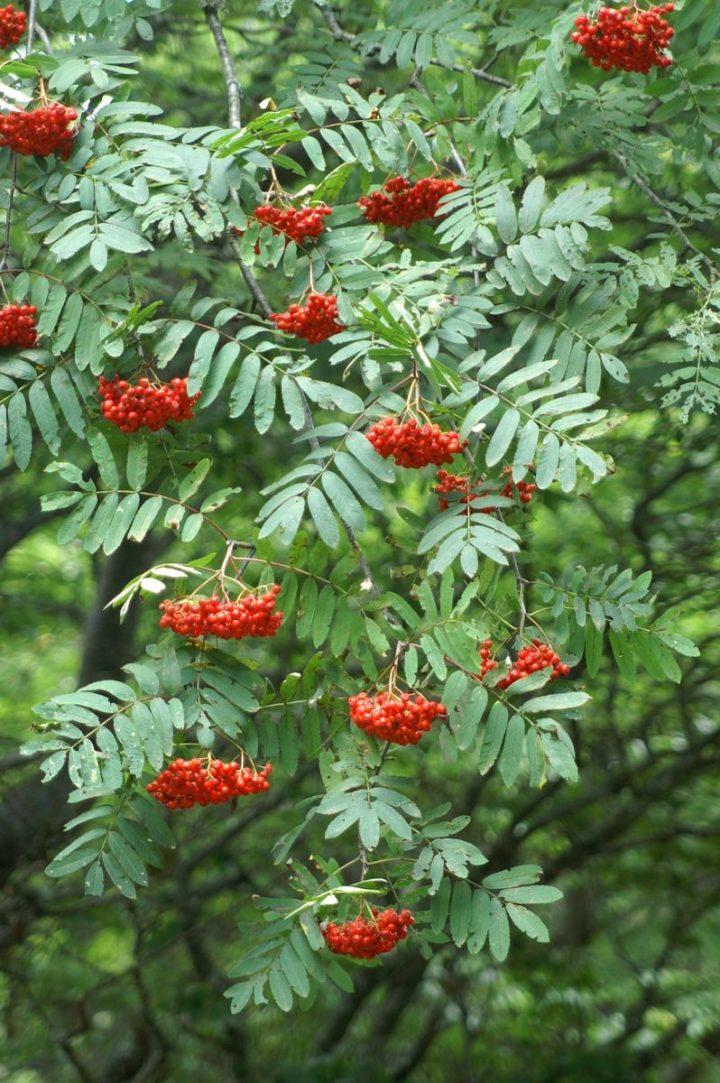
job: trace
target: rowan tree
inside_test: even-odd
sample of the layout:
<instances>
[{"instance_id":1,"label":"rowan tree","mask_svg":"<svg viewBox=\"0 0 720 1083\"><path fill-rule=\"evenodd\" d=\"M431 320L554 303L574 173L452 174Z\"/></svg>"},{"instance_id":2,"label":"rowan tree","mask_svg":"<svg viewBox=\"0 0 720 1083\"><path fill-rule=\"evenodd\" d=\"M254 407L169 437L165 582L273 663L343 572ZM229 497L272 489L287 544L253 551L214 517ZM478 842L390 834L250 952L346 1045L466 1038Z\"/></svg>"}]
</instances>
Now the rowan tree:
<instances>
[{"instance_id":1,"label":"rowan tree","mask_svg":"<svg viewBox=\"0 0 720 1083\"><path fill-rule=\"evenodd\" d=\"M0 10L0 154L5 225L0 267L0 417L10 552L40 533L47 556L22 584L29 623L42 620L35 595L55 595L57 569L74 563L88 622L79 681L54 668L35 708L19 793L39 794L39 825L7 813L7 870L23 888L11 901L8 980L34 1005L42 973L23 985L13 961L66 905L134 942L120 950L145 1023L130 1026L112 1057L86 1001L98 993L84 962L71 967L83 1004L77 1025L65 1018L56 1079L193 1079L208 1025L218 1071L240 1073L273 1048L254 1022L269 1003L284 1012L339 1003L325 1029L311 1028L309 1072L327 1072L351 1022L386 989L378 1041L391 1044L392 1064L375 1079L446 1078L427 1050L458 1018L438 1011L437 983L462 1014L468 1050L477 1032L484 972L501 998L514 995L502 963L563 951L569 980L583 936L589 881L554 883L612 847L670 793L690 830L714 836L682 785L717 762L717 731L705 714L713 654L698 595L718 568L673 487L690 478L694 500L716 519L717 454L709 445L720 389L715 218L718 11L705 0L663 5L393 0L334 8L324 0L36 0ZM685 1035L718 1041L713 1011L676 1012L655 1043L651 1011L663 1008L664 966L695 920L671 905L671 873L659 928L640 947L649 979L622 1000L618 1042L597 1033L538 1065L518 1048L493 1063L497 1079L638 1079L680 1042L672 1079L705 1078L703 1044L686 1054ZM184 941L203 1006L175 1000L152 973ZM626 904L654 908L641 886L654 862L638 857L631 889L616 865ZM707 919L717 883L700 879L691 914ZM392 1047L409 992L420 997L419 1015ZM175 1044L167 1022L180 1013L189 1032ZM59 924L57 953L73 951L72 934Z\"/></svg>"}]
</instances>

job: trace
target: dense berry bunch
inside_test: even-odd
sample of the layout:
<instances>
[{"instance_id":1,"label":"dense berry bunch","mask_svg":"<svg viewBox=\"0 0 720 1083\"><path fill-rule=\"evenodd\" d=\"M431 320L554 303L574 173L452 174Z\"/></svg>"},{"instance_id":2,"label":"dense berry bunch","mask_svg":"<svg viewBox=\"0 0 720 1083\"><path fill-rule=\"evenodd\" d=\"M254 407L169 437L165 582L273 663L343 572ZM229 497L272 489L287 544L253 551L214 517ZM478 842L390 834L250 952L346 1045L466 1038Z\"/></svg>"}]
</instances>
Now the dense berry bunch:
<instances>
[{"instance_id":1,"label":"dense berry bunch","mask_svg":"<svg viewBox=\"0 0 720 1083\"><path fill-rule=\"evenodd\" d=\"M417 744L424 732L429 731L435 718L447 716L447 709L440 703L426 699L420 694L382 692L372 697L363 692L348 698L351 720L367 734L400 745Z\"/></svg>"},{"instance_id":2,"label":"dense berry bunch","mask_svg":"<svg viewBox=\"0 0 720 1083\"><path fill-rule=\"evenodd\" d=\"M358 205L363 208L367 220L372 223L381 223L392 226L406 228L421 220L435 218L440 199L447 194L458 190L459 186L453 180L436 178L424 178L413 184L399 176L391 178L385 183L384 191L380 190L361 198Z\"/></svg>"},{"instance_id":3,"label":"dense berry bunch","mask_svg":"<svg viewBox=\"0 0 720 1083\"><path fill-rule=\"evenodd\" d=\"M607 71L615 68L626 71L647 74L653 66L664 68L671 65L672 59L663 53L674 34L674 30L663 16L674 10L674 3L666 3L644 11L626 6L616 9L601 7L595 21L589 16L584 14L578 16L575 21L576 30L571 36L573 41L582 46L585 57L595 66Z\"/></svg>"},{"instance_id":4,"label":"dense berry bunch","mask_svg":"<svg viewBox=\"0 0 720 1083\"><path fill-rule=\"evenodd\" d=\"M399 466L418 469L430 464L439 465L452 462L452 458L467 446L467 441L461 441L457 433L443 430L436 424L420 424L413 417L404 423L393 417L386 417L376 423L367 431L366 436L377 452L384 458L392 457Z\"/></svg>"},{"instance_id":5,"label":"dense berry bunch","mask_svg":"<svg viewBox=\"0 0 720 1083\"><path fill-rule=\"evenodd\" d=\"M272 764L268 763L259 771L249 767L242 767L236 762L227 763L218 759L210 761L197 758L189 760L176 759L145 788L157 800L170 809L187 809L196 805L220 804L240 796L257 794L269 789L268 775L272 772Z\"/></svg>"},{"instance_id":6,"label":"dense berry bunch","mask_svg":"<svg viewBox=\"0 0 720 1083\"><path fill-rule=\"evenodd\" d=\"M152 382L146 378L141 378L135 386L115 375L111 381L103 377L99 379L98 390L102 400L103 416L125 433L132 433L143 427L157 432L171 421L182 421L192 419L194 415L194 405L201 395L188 396L186 378L175 378L166 384Z\"/></svg>"},{"instance_id":7,"label":"dense berry bunch","mask_svg":"<svg viewBox=\"0 0 720 1083\"><path fill-rule=\"evenodd\" d=\"M9 46L17 44L25 31L26 25L26 16L24 12L15 9L13 5L8 5L0 9L0 48L6 48Z\"/></svg>"},{"instance_id":8,"label":"dense berry bunch","mask_svg":"<svg viewBox=\"0 0 720 1083\"><path fill-rule=\"evenodd\" d=\"M35 318L37 311L36 306L22 305L8 305L0 310L0 348L12 347L29 348L36 346L37 342L36 322Z\"/></svg>"},{"instance_id":9,"label":"dense berry bunch","mask_svg":"<svg viewBox=\"0 0 720 1083\"><path fill-rule=\"evenodd\" d=\"M345 326L337 323L337 299L332 295L310 293L304 307L293 303L285 313L272 313L270 317L279 329L305 339L311 343L318 343L344 330Z\"/></svg>"},{"instance_id":10,"label":"dense berry bunch","mask_svg":"<svg viewBox=\"0 0 720 1083\"><path fill-rule=\"evenodd\" d=\"M159 627L170 629L181 636L195 638L211 635L228 640L249 637L270 637L275 635L282 622L283 612L274 612L280 586L274 585L262 593L247 593L235 601L223 600L216 596L182 598L176 601L166 600L159 606L163 612Z\"/></svg>"},{"instance_id":11,"label":"dense berry bunch","mask_svg":"<svg viewBox=\"0 0 720 1083\"><path fill-rule=\"evenodd\" d=\"M272 226L274 233L283 233L290 239L299 245L308 238L317 238L323 231L324 225L323 218L331 214L333 210L323 203L312 206L305 205L297 209L292 207L282 208L268 204L263 205L255 209L254 217L263 224Z\"/></svg>"},{"instance_id":12,"label":"dense berry bunch","mask_svg":"<svg viewBox=\"0 0 720 1083\"><path fill-rule=\"evenodd\" d=\"M370 959L393 950L397 943L407 937L408 930L414 923L413 914L405 908L399 913L392 909L382 911L372 908L373 921L370 921L361 914L351 921L340 924L331 922L322 927L322 934L331 951L336 954L351 956L355 958Z\"/></svg>"},{"instance_id":13,"label":"dense berry bunch","mask_svg":"<svg viewBox=\"0 0 720 1083\"><path fill-rule=\"evenodd\" d=\"M532 644L521 649L508 674L497 683L496 687L504 689L535 672L552 666L551 681L568 675L571 667L562 663L558 654L549 646L538 639L533 639ZM482 645L480 653L481 661L481 678L498 664L490 659L491 642L487 640Z\"/></svg>"},{"instance_id":14,"label":"dense berry bunch","mask_svg":"<svg viewBox=\"0 0 720 1083\"><path fill-rule=\"evenodd\" d=\"M67 160L71 153L75 132L68 127L78 118L76 110L57 103L28 111L15 110L0 115L0 147L8 147L14 152L24 155L35 155L46 156L58 152L61 160Z\"/></svg>"}]
</instances>

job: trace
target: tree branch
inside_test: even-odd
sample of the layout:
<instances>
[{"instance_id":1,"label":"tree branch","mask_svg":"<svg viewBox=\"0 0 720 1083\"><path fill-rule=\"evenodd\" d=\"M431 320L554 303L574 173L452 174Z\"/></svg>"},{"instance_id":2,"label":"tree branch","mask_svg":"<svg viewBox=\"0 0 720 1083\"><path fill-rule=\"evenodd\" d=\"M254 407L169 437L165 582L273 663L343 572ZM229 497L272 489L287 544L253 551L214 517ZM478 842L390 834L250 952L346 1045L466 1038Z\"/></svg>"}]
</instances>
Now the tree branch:
<instances>
[{"instance_id":1,"label":"tree branch","mask_svg":"<svg viewBox=\"0 0 720 1083\"><path fill-rule=\"evenodd\" d=\"M708 271L711 283L715 282L717 275L717 269L713 260L702 251L690 238L671 211L665 204L662 199L638 173L633 171L631 164L622 152L614 149L610 153L622 166L627 175L652 203L660 209L673 230L683 242L687 248L699 256Z\"/></svg>"},{"instance_id":2,"label":"tree branch","mask_svg":"<svg viewBox=\"0 0 720 1083\"><path fill-rule=\"evenodd\" d=\"M215 0L201 0L201 5L215 42L222 66L223 74L227 90L229 123L232 128L239 128L241 124L241 111L242 89L218 13L219 9Z\"/></svg>"}]
</instances>

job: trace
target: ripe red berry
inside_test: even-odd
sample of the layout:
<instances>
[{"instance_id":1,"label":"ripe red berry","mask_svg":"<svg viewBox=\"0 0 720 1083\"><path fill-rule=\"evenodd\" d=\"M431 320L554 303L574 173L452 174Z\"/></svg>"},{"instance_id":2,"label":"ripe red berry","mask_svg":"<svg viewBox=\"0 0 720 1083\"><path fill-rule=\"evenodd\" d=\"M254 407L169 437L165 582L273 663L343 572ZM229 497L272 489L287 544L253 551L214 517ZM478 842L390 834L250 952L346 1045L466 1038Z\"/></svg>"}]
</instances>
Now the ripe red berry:
<instances>
[{"instance_id":1,"label":"ripe red berry","mask_svg":"<svg viewBox=\"0 0 720 1083\"><path fill-rule=\"evenodd\" d=\"M78 117L76 110L57 103L45 106L41 106L31 111L14 110L0 115L0 147L8 147L14 152L24 155L37 155L45 157L57 152L62 160L67 160L71 153L75 131L69 127Z\"/></svg>"},{"instance_id":2,"label":"ripe red berry","mask_svg":"<svg viewBox=\"0 0 720 1083\"><path fill-rule=\"evenodd\" d=\"M418 469L430 464L439 465L452 462L453 456L462 451L467 445L467 441L461 441L457 433L443 430L436 424L420 424L413 417L403 423L393 417L386 417L373 425L366 434L368 440L383 458L393 457L398 466Z\"/></svg>"},{"instance_id":3,"label":"ripe red berry","mask_svg":"<svg viewBox=\"0 0 720 1083\"><path fill-rule=\"evenodd\" d=\"M575 30L571 35L572 40L582 47L584 55L593 65L607 72L613 68L626 71L647 74L653 66L664 68L672 65L672 58L663 53L675 32L663 16L674 11L674 3L665 3L644 11L626 6L616 9L600 7L595 20L583 13L575 19Z\"/></svg>"},{"instance_id":4,"label":"ripe red berry","mask_svg":"<svg viewBox=\"0 0 720 1083\"><path fill-rule=\"evenodd\" d=\"M481 478L472 484L468 475L456 475L440 469L437 476L438 482L434 490L438 497L440 512L448 509L450 502L444 499L444 494L456 493L461 494L456 502L466 505L469 513L473 501L490 495L490 490L483 488L485 479ZM533 493L537 488L535 484L522 481L515 483L510 479L499 494L504 497L512 498L515 490L521 503L525 504L531 502ZM490 505L479 510L484 514L492 514L496 509ZM509 474L512 468L508 467L502 473Z\"/></svg>"},{"instance_id":5,"label":"ripe red berry","mask_svg":"<svg viewBox=\"0 0 720 1083\"><path fill-rule=\"evenodd\" d=\"M163 613L160 623L160 628L169 628L177 634L185 637L198 638L209 635L228 640L249 637L270 637L276 634L282 622L283 613L274 611L280 587L276 584L261 592L248 592L234 601L222 600L218 596L204 597L188 597L162 602L160 607Z\"/></svg>"},{"instance_id":6,"label":"ripe red berry","mask_svg":"<svg viewBox=\"0 0 720 1083\"><path fill-rule=\"evenodd\" d=\"M142 378L134 385L116 375L111 381L100 376L97 390L102 398L102 411L105 418L125 433L132 433L143 427L158 432L170 421L178 422L192 419L194 415L194 405L200 397L200 392L192 396L187 396L187 382L185 378L175 378L168 383L152 383L148 378Z\"/></svg>"},{"instance_id":7,"label":"ripe red berry","mask_svg":"<svg viewBox=\"0 0 720 1083\"><path fill-rule=\"evenodd\" d=\"M272 770L272 764L268 763L259 771L250 767L242 767L234 761L227 763L218 759L208 760L195 759L185 760L178 758L170 763L146 788L153 797L170 809L187 809L196 805L221 804L239 796L258 794L269 789L268 777Z\"/></svg>"},{"instance_id":8,"label":"ripe red berry","mask_svg":"<svg viewBox=\"0 0 720 1083\"><path fill-rule=\"evenodd\" d=\"M423 695L406 692L397 694L386 691L370 696L363 692L348 698L351 720L367 734L400 745L417 744L424 733L429 731L435 718L447 716L447 709L440 703L426 699Z\"/></svg>"},{"instance_id":9,"label":"ripe red berry","mask_svg":"<svg viewBox=\"0 0 720 1083\"><path fill-rule=\"evenodd\" d=\"M0 310L0 348L14 347L21 348L34 348L37 344L36 319L37 310L35 306L10 304Z\"/></svg>"},{"instance_id":10,"label":"ripe red berry","mask_svg":"<svg viewBox=\"0 0 720 1083\"><path fill-rule=\"evenodd\" d=\"M531 645L522 648L507 675L498 682L495 687L505 689L514 683L533 673L552 666L551 681L568 676L571 667L562 663L560 657L549 645L545 644L539 639L534 639ZM480 654L481 664L480 680L487 674L499 664L490 657L492 646L491 640L485 640L481 646Z\"/></svg>"},{"instance_id":11,"label":"ripe red berry","mask_svg":"<svg viewBox=\"0 0 720 1083\"><path fill-rule=\"evenodd\" d=\"M26 16L24 12L16 9L13 5L9 4L7 6L0 8L0 48L6 48L9 46L17 44L25 31L26 27Z\"/></svg>"},{"instance_id":12,"label":"ripe red berry","mask_svg":"<svg viewBox=\"0 0 720 1083\"><path fill-rule=\"evenodd\" d=\"M371 922L363 914L350 921L339 923L329 922L321 927L322 934L330 950L334 953L362 959L370 959L393 950L399 941L406 939L409 928L414 924L414 918L410 910L404 909L399 913L391 908L383 911L373 908Z\"/></svg>"},{"instance_id":13,"label":"ripe red berry","mask_svg":"<svg viewBox=\"0 0 720 1083\"><path fill-rule=\"evenodd\" d=\"M289 207L283 208L268 204L257 207L253 213L255 218L263 224L271 226L274 233L284 233L288 239L300 244L307 239L320 236L324 228L323 218L331 214L333 210L324 203L320 203L312 206L304 205L299 208Z\"/></svg>"},{"instance_id":14,"label":"ripe red berry","mask_svg":"<svg viewBox=\"0 0 720 1083\"><path fill-rule=\"evenodd\" d=\"M319 343L346 329L344 325L337 324L337 299L332 295L310 293L304 307L293 303L285 313L272 313L270 317L279 329L305 339L311 343Z\"/></svg>"},{"instance_id":15,"label":"ripe red berry","mask_svg":"<svg viewBox=\"0 0 720 1083\"><path fill-rule=\"evenodd\" d=\"M450 179L432 178L424 178L413 184L402 177L396 176L385 182L384 191L379 190L361 198L358 204L363 210L367 221L374 223L380 223L396 227L409 228L413 223L426 219L433 219L436 215L440 199L445 195L459 189L459 185Z\"/></svg>"}]
</instances>

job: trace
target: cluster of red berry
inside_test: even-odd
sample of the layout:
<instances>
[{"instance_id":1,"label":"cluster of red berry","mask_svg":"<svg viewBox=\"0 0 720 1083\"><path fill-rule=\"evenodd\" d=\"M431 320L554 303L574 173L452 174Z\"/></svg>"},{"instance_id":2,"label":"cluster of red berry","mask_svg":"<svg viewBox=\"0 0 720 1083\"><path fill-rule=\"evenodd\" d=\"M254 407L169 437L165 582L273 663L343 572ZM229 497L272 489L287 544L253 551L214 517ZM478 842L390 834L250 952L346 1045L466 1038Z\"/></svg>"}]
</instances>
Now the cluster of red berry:
<instances>
[{"instance_id":1,"label":"cluster of red berry","mask_svg":"<svg viewBox=\"0 0 720 1083\"><path fill-rule=\"evenodd\" d=\"M177 758L145 788L153 797L170 809L187 809L196 805L221 804L237 797L261 793L269 789L268 775L272 772L272 764L268 763L259 771L249 767L242 767L236 762L227 763L216 758L210 761L197 758L189 760Z\"/></svg>"},{"instance_id":2,"label":"cluster of red berry","mask_svg":"<svg viewBox=\"0 0 720 1083\"><path fill-rule=\"evenodd\" d=\"M487 673L491 671L497 667L498 662L492 658L491 654L493 649L492 640L486 638L481 645L480 651L481 673L481 679L485 677Z\"/></svg>"},{"instance_id":3,"label":"cluster of red berry","mask_svg":"<svg viewBox=\"0 0 720 1083\"><path fill-rule=\"evenodd\" d=\"M187 393L187 382L185 378L175 378L166 384L154 383L143 377L134 386L117 376L110 380L100 377L97 390L102 398L102 412L104 417L125 433L132 433L144 427L157 432L172 420L177 422L192 419L194 415L194 405L200 396L200 392L190 397Z\"/></svg>"},{"instance_id":4,"label":"cluster of red berry","mask_svg":"<svg viewBox=\"0 0 720 1083\"><path fill-rule=\"evenodd\" d=\"M37 310L35 306L10 304L0 310L0 348L17 347L22 349L35 347L37 343L36 316Z\"/></svg>"},{"instance_id":5,"label":"cluster of red berry","mask_svg":"<svg viewBox=\"0 0 720 1083\"><path fill-rule=\"evenodd\" d=\"M274 612L280 586L274 585L262 593L249 592L235 601L223 600L216 596L182 598L176 601L168 600L161 603L162 616L159 627L170 629L181 636L195 638L211 635L227 640L249 637L270 637L275 635L282 622L283 612Z\"/></svg>"},{"instance_id":6,"label":"cluster of red berry","mask_svg":"<svg viewBox=\"0 0 720 1083\"><path fill-rule=\"evenodd\" d=\"M423 734L429 731L434 719L447 716L447 709L440 703L427 699L421 695L404 692L399 695L386 691L370 697L364 692L348 697L351 721L369 735L400 745L417 744Z\"/></svg>"},{"instance_id":7,"label":"cluster of red berry","mask_svg":"<svg viewBox=\"0 0 720 1083\"><path fill-rule=\"evenodd\" d=\"M321 927L323 936L328 946L333 953L357 958L370 959L393 950L399 941L406 939L408 930L414 923L414 918L410 910L404 909L399 913L392 908L382 911L372 908L373 921L368 921L363 914L350 921L339 924L331 922Z\"/></svg>"},{"instance_id":8,"label":"cluster of red berry","mask_svg":"<svg viewBox=\"0 0 720 1083\"><path fill-rule=\"evenodd\" d=\"M468 475L456 475L440 469L437 476L438 482L434 490L438 496L439 507L441 511L447 510L450 502L443 498L443 494L456 493L462 494L457 503L468 505L478 498L489 495L488 491L482 488L485 479L479 479L476 483L471 483ZM500 496L512 498L515 489L521 502L526 504L532 501L532 494L537 488L535 484L522 481L514 483L511 479L500 492ZM481 509L484 514L492 514L496 509L491 506ZM505 468L504 473L510 473L512 468Z\"/></svg>"},{"instance_id":9,"label":"cluster of red berry","mask_svg":"<svg viewBox=\"0 0 720 1083\"><path fill-rule=\"evenodd\" d=\"M510 480L500 494L506 497L512 497L513 493L513 488L517 489L517 494L520 502L526 504L532 502L532 495L535 491L537 487L534 483L530 483L523 481L519 481L515 483Z\"/></svg>"},{"instance_id":10,"label":"cluster of red berry","mask_svg":"<svg viewBox=\"0 0 720 1083\"><path fill-rule=\"evenodd\" d=\"M57 152L63 161L68 159L71 153L75 132L68 127L77 119L77 110L55 103L29 111L14 110L0 115L0 147L8 147L14 152L24 155L38 155L44 157Z\"/></svg>"},{"instance_id":11,"label":"cluster of red berry","mask_svg":"<svg viewBox=\"0 0 720 1083\"><path fill-rule=\"evenodd\" d=\"M337 299L332 295L313 293L309 294L305 305L292 304L285 313L272 313L270 317L279 329L305 339L311 343L319 343L346 329L344 325L337 323Z\"/></svg>"},{"instance_id":12,"label":"cluster of red berry","mask_svg":"<svg viewBox=\"0 0 720 1083\"><path fill-rule=\"evenodd\" d=\"M10 4L0 9L0 48L6 48L9 46L17 44L25 31L26 25L26 16L24 12L16 9Z\"/></svg>"},{"instance_id":13,"label":"cluster of red berry","mask_svg":"<svg viewBox=\"0 0 720 1083\"><path fill-rule=\"evenodd\" d=\"M377 422L367 431L366 436L377 452L384 458L392 457L398 466L418 469L430 464L439 465L452 462L452 458L467 446L467 441L461 441L457 433L442 430L439 425L427 423L421 425L414 417L402 423L396 417L386 417Z\"/></svg>"},{"instance_id":14,"label":"cluster of red berry","mask_svg":"<svg viewBox=\"0 0 720 1083\"><path fill-rule=\"evenodd\" d=\"M387 180L384 188L360 199L358 205L363 209L366 219L372 223L382 223L390 226L406 228L421 220L434 218L441 198L448 193L458 190L459 185L450 179L432 178L424 178L412 184L400 175Z\"/></svg>"},{"instance_id":15,"label":"cluster of red berry","mask_svg":"<svg viewBox=\"0 0 720 1083\"><path fill-rule=\"evenodd\" d=\"M559 678L568 676L571 667L562 663L558 654L549 646L538 639L533 639L532 644L521 649L508 674L497 683L496 688L505 689L516 682L541 669L552 667L551 681ZM499 664L489 656L493 645L490 640L485 640L481 646L480 654L481 664L481 679Z\"/></svg>"},{"instance_id":16,"label":"cluster of red berry","mask_svg":"<svg viewBox=\"0 0 720 1083\"><path fill-rule=\"evenodd\" d=\"M647 74L653 66L664 68L672 65L672 59L663 53L675 32L663 16L674 10L674 3L666 3L644 11L626 6L616 9L601 7L594 22L588 15L582 14L575 19L576 30L571 35L573 41L582 46L584 55L595 66L607 71L615 68L626 71Z\"/></svg>"},{"instance_id":17,"label":"cluster of red berry","mask_svg":"<svg viewBox=\"0 0 720 1083\"><path fill-rule=\"evenodd\" d=\"M333 210L323 202L314 206L304 205L299 208L288 207L284 209L270 204L266 204L256 208L253 216L264 225L270 225L275 233L283 233L297 244L301 244L308 238L316 238L322 234L324 227L323 218L331 214Z\"/></svg>"}]
</instances>

